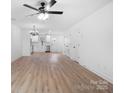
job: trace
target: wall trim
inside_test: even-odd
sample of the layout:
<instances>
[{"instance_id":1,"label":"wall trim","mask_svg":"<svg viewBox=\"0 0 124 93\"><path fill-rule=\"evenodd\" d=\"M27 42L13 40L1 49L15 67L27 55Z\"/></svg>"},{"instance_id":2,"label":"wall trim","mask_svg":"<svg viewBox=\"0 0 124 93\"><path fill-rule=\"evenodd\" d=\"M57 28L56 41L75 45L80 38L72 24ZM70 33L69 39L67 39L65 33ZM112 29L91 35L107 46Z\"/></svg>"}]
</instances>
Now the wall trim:
<instances>
[{"instance_id":1,"label":"wall trim","mask_svg":"<svg viewBox=\"0 0 124 93\"><path fill-rule=\"evenodd\" d=\"M110 82L111 84L113 84L113 80L107 75L100 73L96 71L93 68L90 68L90 67L83 65L84 68L88 69L90 71L99 76L102 78L108 81L108 82ZM81 65L82 66L82 65Z\"/></svg>"}]
</instances>

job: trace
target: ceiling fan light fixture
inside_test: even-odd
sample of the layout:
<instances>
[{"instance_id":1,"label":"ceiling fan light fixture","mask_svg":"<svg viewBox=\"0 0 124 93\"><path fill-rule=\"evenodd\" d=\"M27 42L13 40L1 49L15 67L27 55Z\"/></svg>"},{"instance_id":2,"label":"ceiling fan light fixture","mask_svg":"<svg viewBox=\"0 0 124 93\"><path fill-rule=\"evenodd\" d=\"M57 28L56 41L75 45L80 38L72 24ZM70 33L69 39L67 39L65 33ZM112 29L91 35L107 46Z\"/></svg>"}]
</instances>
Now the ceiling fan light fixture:
<instances>
[{"instance_id":1,"label":"ceiling fan light fixture","mask_svg":"<svg viewBox=\"0 0 124 93\"><path fill-rule=\"evenodd\" d=\"M46 13L45 13L43 18L41 19L44 20L45 20L49 18L49 15Z\"/></svg>"},{"instance_id":2,"label":"ceiling fan light fixture","mask_svg":"<svg viewBox=\"0 0 124 93\"><path fill-rule=\"evenodd\" d=\"M41 6L38 8L36 8L32 6L27 4L24 4L22 5L33 10L37 11L39 13L32 14L29 16L38 15L38 19L41 20L45 20L49 18L49 14L60 14L58 15L63 14L63 11L49 11L49 10L52 6L56 4L57 1L55 0L48 0L46 1L47 0L40 2Z\"/></svg>"},{"instance_id":3,"label":"ceiling fan light fixture","mask_svg":"<svg viewBox=\"0 0 124 93\"><path fill-rule=\"evenodd\" d=\"M38 15L38 19L42 20L44 16L44 14L42 13Z\"/></svg>"},{"instance_id":4,"label":"ceiling fan light fixture","mask_svg":"<svg viewBox=\"0 0 124 93\"><path fill-rule=\"evenodd\" d=\"M45 13L46 14L42 13L38 15L38 19L43 20L45 20L49 18L49 14Z\"/></svg>"}]
</instances>

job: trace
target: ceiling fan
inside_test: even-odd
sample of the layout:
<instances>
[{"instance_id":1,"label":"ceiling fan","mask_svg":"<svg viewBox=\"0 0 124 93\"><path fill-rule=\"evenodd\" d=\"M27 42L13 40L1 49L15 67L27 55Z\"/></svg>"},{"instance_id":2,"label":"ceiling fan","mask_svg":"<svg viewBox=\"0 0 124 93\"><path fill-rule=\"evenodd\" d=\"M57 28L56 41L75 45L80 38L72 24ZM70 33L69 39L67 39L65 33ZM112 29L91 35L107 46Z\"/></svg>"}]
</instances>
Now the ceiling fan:
<instances>
[{"instance_id":1,"label":"ceiling fan","mask_svg":"<svg viewBox=\"0 0 124 93\"><path fill-rule=\"evenodd\" d=\"M36 8L32 6L27 4L24 4L22 5L28 8L32 9L38 12L39 13L32 14L28 16L31 16L41 14L63 14L63 11L49 11L50 6L51 7L56 4L57 1L53 0L48 1L50 2L45 1L47 2L43 1L39 4L42 5L38 8ZM47 8L48 6L49 8Z\"/></svg>"}]
</instances>

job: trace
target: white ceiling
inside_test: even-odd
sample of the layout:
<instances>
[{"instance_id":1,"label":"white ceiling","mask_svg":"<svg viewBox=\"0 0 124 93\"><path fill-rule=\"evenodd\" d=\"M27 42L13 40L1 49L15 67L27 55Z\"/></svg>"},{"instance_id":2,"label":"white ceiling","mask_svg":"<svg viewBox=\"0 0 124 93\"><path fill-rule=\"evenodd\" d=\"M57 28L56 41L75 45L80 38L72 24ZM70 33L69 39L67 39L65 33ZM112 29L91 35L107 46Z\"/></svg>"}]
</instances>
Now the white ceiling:
<instances>
[{"instance_id":1,"label":"white ceiling","mask_svg":"<svg viewBox=\"0 0 124 93\"><path fill-rule=\"evenodd\" d=\"M58 1L50 10L60 10L64 11L64 14L62 15L50 15L50 18L48 20L44 21L38 19L37 16L28 17L26 16L35 13L37 12L31 9L25 8L27 7L21 6L24 4L28 4L38 8L39 6L39 2L42 0L11 0L11 9L12 23L13 23L21 27L22 28L28 29L32 29L33 25L35 24L39 29L44 30L62 31L64 31L72 26L78 22L91 14L97 10L101 8L111 1L113 0L55 0Z\"/></svg>"}]
</instances>

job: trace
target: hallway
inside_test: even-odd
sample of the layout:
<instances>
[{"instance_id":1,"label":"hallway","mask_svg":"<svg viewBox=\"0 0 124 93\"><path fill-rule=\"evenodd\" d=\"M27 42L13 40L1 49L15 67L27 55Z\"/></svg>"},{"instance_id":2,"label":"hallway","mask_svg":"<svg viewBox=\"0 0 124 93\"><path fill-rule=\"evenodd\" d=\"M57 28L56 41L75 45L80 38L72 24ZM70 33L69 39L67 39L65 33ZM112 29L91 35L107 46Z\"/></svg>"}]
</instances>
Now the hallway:
<instances>
[{"instance_id":1,"label":"hallway","mask_svg":"<svg viewBox=\"0 0 124 93\"><path fill-rule=\"evenodd\" d=\"M37 53L30 56L24 56L14 62L13 61L11 65L12 71L12 78L11 82L12 86L12 93L112 93L112 85L98 76L91 72L72 60L68 57L58 53Z\"/></svg>"}]
</instances>

